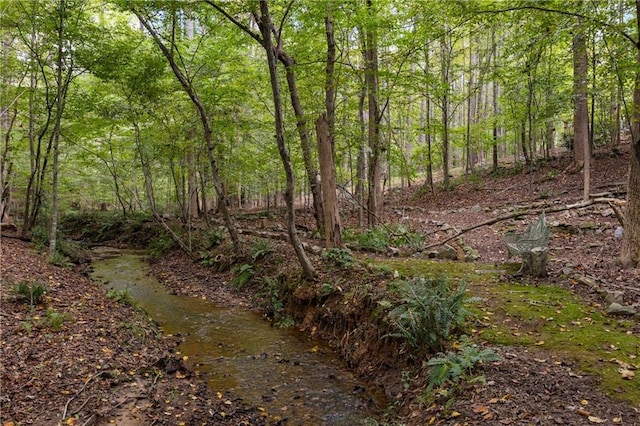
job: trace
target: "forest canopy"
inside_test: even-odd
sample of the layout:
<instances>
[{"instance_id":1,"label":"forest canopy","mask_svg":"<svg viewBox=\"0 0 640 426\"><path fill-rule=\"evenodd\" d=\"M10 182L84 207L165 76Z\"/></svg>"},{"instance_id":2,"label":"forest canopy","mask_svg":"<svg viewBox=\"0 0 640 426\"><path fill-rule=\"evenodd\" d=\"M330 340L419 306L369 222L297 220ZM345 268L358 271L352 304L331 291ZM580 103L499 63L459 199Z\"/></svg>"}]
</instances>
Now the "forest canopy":
<instances>
[{"instance_id":1,"label":"forest canopy","mask_svg":"<svg viewBox=\"0 0 640 426\"><path fill-rule=\"evenodd\" d=\"M451 1L447 0L257 1L2 0L2 79L0 87L0 171L2 223L15 223L24 237L37 231L48 235L50 254L55 252L59 212L98 209L119 210L125 215L147 210L158 220L169 217L187 221L220 213L236 248L240 250L232 214L237 210L286 206L290 237L295 246L294 205L307 205L315 210L317 228L326 232L327 244L340 244L335 211L338 199L360 208L360 226L376 226L385 191L394 186L420 185L424 191L450 191L452 176L512 163L526 168L563 150L573 153L576 170L584 170L585 199L589 197L590 158L597 149L615 152L621 144L630 144L631 150L621 258L624 264L637 265L640 261L640 3L626 0L572 1ZM313 273L300 250L296 252L308 276Z\"/></svg>"}]
</instances>

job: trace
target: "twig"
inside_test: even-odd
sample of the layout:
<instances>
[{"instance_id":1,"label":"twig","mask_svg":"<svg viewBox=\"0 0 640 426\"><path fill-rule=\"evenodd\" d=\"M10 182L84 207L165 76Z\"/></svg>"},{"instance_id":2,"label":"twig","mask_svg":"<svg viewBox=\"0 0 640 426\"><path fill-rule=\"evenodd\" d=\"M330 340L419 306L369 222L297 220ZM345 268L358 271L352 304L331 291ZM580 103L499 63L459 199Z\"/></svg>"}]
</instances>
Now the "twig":
<instances>
[{"instance_id":1,"label":"twig","mask_svg":"<svg viewBox=\"0 0 640 426\"><path fill-rule=\"evenodd\" d=\"M81 389L68 400L65 405L64 408L62 415L62 420L63 420L67 417L67 413L69 405L77 396L85 390L87 386L91 381L97 377L101 376L104 372L100 372L93 375L88 379L85 382Z\"/></svg>"}]
</instances>

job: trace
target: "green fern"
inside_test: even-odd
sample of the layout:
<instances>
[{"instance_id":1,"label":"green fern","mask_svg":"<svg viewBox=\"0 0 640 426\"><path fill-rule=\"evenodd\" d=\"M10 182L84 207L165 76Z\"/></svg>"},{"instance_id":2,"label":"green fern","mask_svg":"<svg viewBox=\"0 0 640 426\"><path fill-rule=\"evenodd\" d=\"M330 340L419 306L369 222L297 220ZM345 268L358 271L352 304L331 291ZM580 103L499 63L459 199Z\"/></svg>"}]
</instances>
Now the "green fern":
<instances>
[{"instance_id":1,"label":"green fern","mask_svg":"<svg viewBox=\"0 0 640 426\"><path fill-rule=\"evenodd\" d=\"M466 283L461 283L455 292L451 291L444 276L436 280L432 279L418 278L412 281L400 281L397 286L397 291L401 299L401 303L388 313L388 319L397 332L388 334L390 336L401 337L407 340L413 347L437 351L441 350L455 328L462 324L465 318L470 313L463 307L466 288Z\"/></svg>"}]
</instances>

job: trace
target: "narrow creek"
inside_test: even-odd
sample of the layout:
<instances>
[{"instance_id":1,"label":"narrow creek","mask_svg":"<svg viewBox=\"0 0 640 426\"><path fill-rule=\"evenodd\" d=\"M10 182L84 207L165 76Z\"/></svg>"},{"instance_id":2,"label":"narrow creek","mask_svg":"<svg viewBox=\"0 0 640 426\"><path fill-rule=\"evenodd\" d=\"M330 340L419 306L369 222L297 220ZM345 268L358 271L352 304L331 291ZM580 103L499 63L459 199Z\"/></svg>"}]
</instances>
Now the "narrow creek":
<instances>
[{"instance_id":1,"label":"narrow creek","mask_svg":"<svg viewBox=\"0 0 640 426\"><path fill-rule=\"evenodd\" d=\"M375 417L376 399L324 343L296 330L273 327L258 314L242 308L226 308L198 298L172 295L151 275L142 254L130 251L98 250L95 254L92 277L94 281L111 289L122 290L127 289L135 302L160 325L165 334L180 335L186 340L176 349L187 358L187 364L205 377L213 390L223 392L230 391L251 406L261 407L273 419L287 419L287 425L351 425L361 423L366 419Z\"/></svg>"}]
</instances>

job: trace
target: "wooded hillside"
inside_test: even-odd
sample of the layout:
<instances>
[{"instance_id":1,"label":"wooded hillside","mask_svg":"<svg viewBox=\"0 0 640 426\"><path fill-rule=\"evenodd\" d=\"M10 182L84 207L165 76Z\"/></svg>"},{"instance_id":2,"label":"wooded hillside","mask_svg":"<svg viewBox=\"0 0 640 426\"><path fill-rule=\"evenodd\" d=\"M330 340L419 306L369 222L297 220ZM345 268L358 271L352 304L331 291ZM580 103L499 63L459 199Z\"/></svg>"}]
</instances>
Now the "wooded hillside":
<instances>
[{"instance_id":1,"label":"wooded hillside","mask_svg":"<svg viewBox=\"0 0 640 426\"><path fill-rule=\"evenodd\" d=\"M77 210L119 210L125 215L148 210L160 224L168 217L186 222L219 214L238 254L243 251L234 217L236 211L287 206L288 234L305 275L315 274L295 232L295 206L308 206L315 212L315 227L325 235L326 246L341 246L338 204L351 203L358 211L359 227L379 226L381 209L388 188L418 186L425 192L450 191L453 177L514 162L526 170L564 149L574 154L573 171L583 170L583 201L589 201L591 160L596 149L615 153L622 144L630 144L628 191L619 212L624 228L620 257L625 265L637 265L640 260L640 44L638 35L640 3L622 0L537 2L364 0L355 2L303 1L204 1L2 0L1 154L0 159L2 226L16 225L23 237L35 236L48 243L50 257L56 256L59 215ZM190 245L173 235L187 253Z\"/></svg>"}]
</instances>

